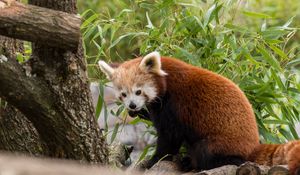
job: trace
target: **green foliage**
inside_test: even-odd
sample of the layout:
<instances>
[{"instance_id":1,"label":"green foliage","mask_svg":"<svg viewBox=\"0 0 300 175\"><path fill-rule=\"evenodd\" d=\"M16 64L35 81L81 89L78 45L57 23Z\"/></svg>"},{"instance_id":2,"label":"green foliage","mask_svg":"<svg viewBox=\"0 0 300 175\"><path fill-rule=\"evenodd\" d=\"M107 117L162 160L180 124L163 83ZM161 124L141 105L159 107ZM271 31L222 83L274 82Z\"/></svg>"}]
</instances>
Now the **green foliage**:
<instances>
[{"instance_id":1,"label":"green foliage","mask_svg":"<svg viewBox=\"0 0 300 175\"><path fill-rule=\"evenodd\" d=\"M299 21L299 8L291 3L300 3L295 0L280 1L281 6L270 0L246 2L233 0L229 1L218 1L210 2L193 0L135 1L123 0L121 1L103 1L109 6L101 8L101 14L89 9L82 14L85 21L82 25L82 29L86 54L90 67L89 71L91 79L98 79L95 64L99 59L111 61L121 61L148 53L154 50L160 51L162 55L171 56L181 59L191 64L206 68L223 75L237 83L246 94L253 106L257 119L262 141L279 143L298 138L293 124L299 120L300 86L300 80L297 69L300 65L299 46L299 34L296 22ZM292 4L286 8L286 4Z\"/></svg>"},{"instance_id":2,"label":"green foliage","mask_svg":"<svg viewBox=\"0 0 300 175\"><path fill-rule=\"evenodd\" d=\"M29 59L32 52L32 50L31 43L29 42L24 41L23 47L24 45L24 51L23 53L17 52L16 53L16 58L18 62L22 63L28 60Z\"/></svg>"}]
</instances>

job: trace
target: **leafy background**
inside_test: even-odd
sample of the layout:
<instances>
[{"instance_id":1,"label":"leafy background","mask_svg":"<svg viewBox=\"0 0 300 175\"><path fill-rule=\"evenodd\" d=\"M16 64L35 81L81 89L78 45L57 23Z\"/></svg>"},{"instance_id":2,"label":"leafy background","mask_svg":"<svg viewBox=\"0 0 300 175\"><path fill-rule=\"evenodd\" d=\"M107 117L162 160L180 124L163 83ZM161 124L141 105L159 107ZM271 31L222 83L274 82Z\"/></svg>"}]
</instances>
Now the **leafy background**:
<instances>
[{"instance_id":1,"label":"leafy background","mask_svg":"<svg viewBox=\"0 0 300 175\"><path fill-rule=\"evenodd\" d=\"M188 0L151 0L147 1L117 0L88 1L78 0L78 6L84 21L81 28L84 40L85 52L89 68L89 74L91 81L97 81L105 79L97 69L96 62L100 59L111 61L121 61L148 53L154 50L160 51L162 55L176 57L196 66L203 67L223 75L236 82L246 94L254 108L262 142L282 143L288 140L299 139L294 127L295 122L299 121L300 84L299 71L300 63L299 48L300 0L253 0L249 1L235 0L222 1Z\"/></svg>"}]
</instances>

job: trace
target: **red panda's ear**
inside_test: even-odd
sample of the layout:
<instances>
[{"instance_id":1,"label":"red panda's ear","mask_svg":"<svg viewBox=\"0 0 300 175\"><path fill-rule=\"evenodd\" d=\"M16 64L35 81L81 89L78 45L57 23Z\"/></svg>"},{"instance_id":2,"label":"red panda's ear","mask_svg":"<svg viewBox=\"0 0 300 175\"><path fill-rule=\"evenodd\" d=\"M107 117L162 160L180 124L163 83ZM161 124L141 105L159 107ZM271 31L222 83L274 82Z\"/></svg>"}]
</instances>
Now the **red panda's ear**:
<instances>
[{"instance_id":1,"label":"red panda's ear","mask_svg":"<svg viewBox=\"0 0 300 175\"><path fill-rule=\"evenodd\" d=\"M112 76L114 72L114 68L113 68L105 62L100 60L98 63L99 66L101 71L106 74L107 79L111 80L112 78Z\"/></svg>"},{"instance_id":2,"label":"red panda's ear","mask_svg":"<svg viewBox=\"0 0 300 175\"><path fill-rule=\"evenodd\" d=\"M144 57L143 58L139 66L142 71L155 73L161 76L163 76L167 75L167 73L161 69L161 58L159 53L155 51L150 53Z\"/></svg>"}]
</instances>

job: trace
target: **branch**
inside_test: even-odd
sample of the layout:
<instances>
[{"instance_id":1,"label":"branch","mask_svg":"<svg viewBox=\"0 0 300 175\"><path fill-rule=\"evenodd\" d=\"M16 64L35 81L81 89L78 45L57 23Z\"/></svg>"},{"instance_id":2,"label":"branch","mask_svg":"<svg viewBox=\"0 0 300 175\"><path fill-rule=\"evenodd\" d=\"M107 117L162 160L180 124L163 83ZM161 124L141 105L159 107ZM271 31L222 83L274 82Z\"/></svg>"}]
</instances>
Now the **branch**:
<instances>
[{"instance_id":1,"label":"branch","mask_svg":"<svg viewBox=\"0 0 300 175\"><path fill-rule=\"evenodd\" d=\"M38 156L46 155L48 148L47 150L46 144L43 143L38 133L29 120L18 110L14 107L8 104L2 107L0 103L0 150L22 153L27 154Z\"/></svg>"},{"instance_id":2,"label":"branch","mask_svg":"<svg viewBox=\"0 0 300 175\"><path fill-rule=\"evenodd\" d=\"M68 102L65 100L61 100L58 95L51 91L48 84L43 82L37 77L33 77L27 76L20 64L14 59L6 57L0 53L0 97L18 109L31 121L49 150L49 157L59 157L79 160L97 163L105 163L107 156L105 143L99 131L92 115L91 115L91 120L81 117L79 113L83 113L81 109L77 114L74 109L70 114L62 105ZM73 103L75 100L69 102L75 107ZM72 118L71 114L78 118ZM86 121L88 126L84 125ZM105 147L102 150L101 146ZM92 124L87 122L94 122Z\"/></svg>"},{"instance_id":3,"label":"branch","mask_svg":"<svg viewBox=\"0 0 300 175\"><path fill-rule=\"evenodd\" d=\"M20 109L24 110L28 113L32 113L35 111L41 115L48 115L51 105L51 100L53 105L54 100L52 96L47 87L43 84L36 80L31 77L27 76L19 63L14 59L10 59L3 55L0 55L0 97L5 99L6 101Z\"/></svg>"},{"instance_id":4,"label":"branch","mask_svg":"<svg viewBox=\"0 0 300 175\"><path fill-rule=\"evenodd\" d=\"M47 144L53 142L70 147L70 143L66 139L60 143L51 134L57 135L58 137L64 134L60 129L55 130L52 126L46 127L45 126L54 124L52 122L62 122L60 113L56 113L54 109L55 104L55 100L54 96L50 91L48 87L43 83L32 77L27 76L20 64L14 59L8 58L0 53L0 98L2 98L10 104L14 106L20 110L30 120L35 124L38 123L40 124L35 126L38 130L42 140Z\"/></svg>"},{"instance_id":5,"label":"branch","mask_svg":"<svg viewBox=\"0 0 300 175\"><path fill-rule=\"evenodd\" d=\"M10 0L0 0L0 34L6 36L10 37L29 41L34 42L38 42L45 43L45 45L66 49L74 50L77 49L80 39L80 27L81 21L80 17L75 15L36 6L30 5L26 5Z\"/></svg>"}]
</instances>

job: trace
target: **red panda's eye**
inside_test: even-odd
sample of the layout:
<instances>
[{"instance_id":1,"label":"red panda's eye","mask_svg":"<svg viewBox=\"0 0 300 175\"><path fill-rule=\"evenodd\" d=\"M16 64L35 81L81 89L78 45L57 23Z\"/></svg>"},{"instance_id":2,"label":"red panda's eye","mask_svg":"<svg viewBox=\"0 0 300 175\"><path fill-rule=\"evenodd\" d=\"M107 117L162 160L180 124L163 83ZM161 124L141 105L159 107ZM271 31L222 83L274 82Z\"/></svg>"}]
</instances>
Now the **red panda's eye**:
<instances>
[{"instance_id":1,"label":"red panda's eye","mask_svg":"<svg viewBox=\"0 0 300 175\"><path fill-rule=\"evenodd\" d=\"M120 94L124 97L128 96L126 94L126 93L125 94L124 92Z\"/></svg>"},{"instance_id":2,"label":"red panda's eye","mask_svg":"<svg viewBox=\"0 0 300 175\"><path fill-rule=\"evenodd\" d=\"M138 95L142 94L141 93L141 90L137 90L135 94Z\"/></svg>"}]
</instances>

